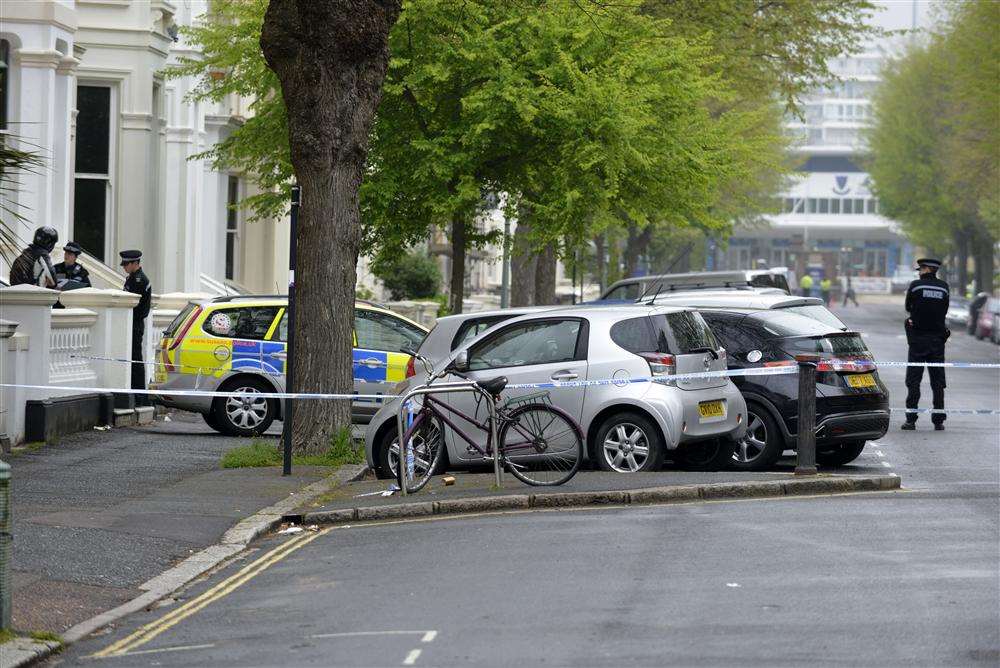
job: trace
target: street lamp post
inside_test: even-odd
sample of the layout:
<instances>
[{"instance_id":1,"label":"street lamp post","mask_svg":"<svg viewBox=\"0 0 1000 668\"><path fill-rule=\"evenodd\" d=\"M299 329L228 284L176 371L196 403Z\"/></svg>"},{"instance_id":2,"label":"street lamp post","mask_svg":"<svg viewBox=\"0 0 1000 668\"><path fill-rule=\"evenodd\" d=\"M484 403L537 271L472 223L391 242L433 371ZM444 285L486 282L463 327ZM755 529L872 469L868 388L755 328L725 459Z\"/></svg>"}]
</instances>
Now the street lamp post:
<instances>
[{"instance_id":1,"label":"street lamp post","mask_svg":"<svg viewBox=\"0 0 1000 668\"><path fill-rule=\"evenodd\" d=\"M286 391L294 392L294 370L295 281L296 254L297 238L297 223L301 196L300 185L292 185L290 224L288 301L286 310L288 321L285 368ZM292 399L285 399L283 418L283 475L290 475L292 466L292 430L294 411L294 404Z\"/></svg>"}]
</instances>

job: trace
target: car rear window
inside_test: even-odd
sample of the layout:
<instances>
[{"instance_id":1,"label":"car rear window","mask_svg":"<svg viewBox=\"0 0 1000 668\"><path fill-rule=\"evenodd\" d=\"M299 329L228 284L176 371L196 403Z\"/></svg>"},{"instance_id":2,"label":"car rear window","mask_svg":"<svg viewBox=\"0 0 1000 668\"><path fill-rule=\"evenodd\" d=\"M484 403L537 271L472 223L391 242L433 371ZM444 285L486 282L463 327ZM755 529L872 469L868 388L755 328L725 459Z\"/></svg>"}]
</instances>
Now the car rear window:
<instances>
[{"instance_id":1,"label":"car rear window","mask_svg":"<svg viewBox=\"0 0 1000 668\"><path fill-rule=\"evenodd\" d=\"M784 307L783 310L805 316L842 330L847 328L845 324L836 316L825 307L819 304Z\"/></svg>"},{"instance_id":2,"label":"car rear window","mask_svg":"<svg viewBox=\"0 0 1000 668\"><path fill-rule=\"evenodd\" d=\"M774 337L811 336L820 336L834 332L842 332L842 325L834 326L811 317L792 312L788 309L757 310L747 317L757 325L764 329L766 333Z\"/></svg>"},{"instance_id":3,"label":"car rear window","mask_svg":"<svg viewBox=\"0 0 1000 668\"><path fill-rule=\"evenodd\" d=\"M775 285L774 278L769 274L759 274L752 277L749 282L753 287L778 287Z\"/></svg>"},{"instance_id":4,"label":"car rear window","mask_svg":"<svg viewBox=\"0 0 1000 668\"><path fill-rule=\"evenodd\" d=\"M163 332L163 336L166 338L173 338L177 333L180 328L190 315L198 306L197 303L189 302L177 315Z\"/></svg>"},{"instance_id":5,"label":"car rear window","mask_svg":"<svg viewBox=\"0 0 1000 668\"><path fill-rule=\"evenodd\" d=\"M809 353L831 353L837 355L849 355L864 354L869 352L860 335L851 334L847 335L836 335L824 337L793 339L786 341L783 347L790 352Z\"/></svg>"},{"instance_id":6,"label":"car rear window","mask_svg":"<svg viewBox=\"0 0 1000 668\"><path fill-rule=\"evenodd\" d=\"M655 352L679 355L687 354L695 349L708 347L712 349L718 349L718 344L713 334L701 316L695 312L681 312L633 318L615 323L611 329L611 338L618 345L632 353Z\"/></svg>"}]
</instances>

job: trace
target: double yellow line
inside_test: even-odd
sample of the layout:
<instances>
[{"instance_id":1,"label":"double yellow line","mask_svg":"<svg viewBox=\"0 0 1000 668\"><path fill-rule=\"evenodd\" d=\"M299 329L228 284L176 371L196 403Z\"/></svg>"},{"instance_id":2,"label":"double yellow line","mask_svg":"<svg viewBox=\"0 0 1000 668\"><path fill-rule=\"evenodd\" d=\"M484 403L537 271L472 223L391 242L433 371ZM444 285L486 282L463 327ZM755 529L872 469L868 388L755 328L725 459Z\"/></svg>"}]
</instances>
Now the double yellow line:
<instances>
[{"instance_id":1,"label":"double yellow line","mask_svg":"<svg viewBox=\"0 0 1000 668\"><path fill-rule=\"evenodd\" d=\"M271 566L332 529L328 529L297 537L272 550L234 574L198 596L160 618L140 628L130 635L93 654L91 658L106 658L124 655L149 642L172 627L201 610L214 601L219 600Z\"/></svg>"}]
</instances>

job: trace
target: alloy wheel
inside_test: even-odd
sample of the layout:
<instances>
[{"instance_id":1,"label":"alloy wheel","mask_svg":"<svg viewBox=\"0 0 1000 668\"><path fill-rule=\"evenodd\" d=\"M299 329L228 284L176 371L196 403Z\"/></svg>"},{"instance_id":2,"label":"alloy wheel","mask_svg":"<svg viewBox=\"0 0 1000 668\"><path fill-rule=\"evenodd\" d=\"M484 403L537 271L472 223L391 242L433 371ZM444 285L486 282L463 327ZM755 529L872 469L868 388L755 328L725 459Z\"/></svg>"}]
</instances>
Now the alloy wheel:
<instances>
[{"instance_id":1,"label":"alloy wheel","mask_svg":"<svg viewBox=\"0 0 1000 668\"><path fill-rule=\"evenodd\" d=\"M761 456L766 448L768 435L765 422L759 415L748 411L748 425L745 435L739 442L733 456L735 461L745 464L751 463Z\"/></svg>"},{"instance_id":2,"label":"alloy wheel","mask_svg":"<svg viewBox=\"0 0 1000 668\"><path fill-rule=\"evenodd\" d=\"M227 418L231 424L242 429L254 429L262 424L267 416L268 408L267 399L262 397L255 397L250 395L258 395L262 392L257 388L250 386L236 388L232 391L242 396L231 396L226 399L225 410Z\"/></svg>"},{"instance_id":3,"label":"alloy wheel","mask_svg":"<svg viewBox=\"0 0 1000 668\"><path fill-rule=\"evenodd\" d=\"M625 473L635 473L643 468L649 456L649 442L646 433L638 426L632 423L624 422L616 425L608 432L603 443L603 455L608 465L615 471Z\"/></svg>"}]
</instances>

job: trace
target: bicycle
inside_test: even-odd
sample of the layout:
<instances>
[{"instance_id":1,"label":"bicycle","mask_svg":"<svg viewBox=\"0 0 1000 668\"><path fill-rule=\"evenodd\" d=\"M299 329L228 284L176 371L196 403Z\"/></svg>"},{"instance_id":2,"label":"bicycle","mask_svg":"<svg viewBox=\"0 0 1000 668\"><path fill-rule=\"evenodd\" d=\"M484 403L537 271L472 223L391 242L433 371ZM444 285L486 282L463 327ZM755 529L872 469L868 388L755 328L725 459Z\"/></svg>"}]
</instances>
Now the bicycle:
<instances>
[{"instance_id":1,"label":"bicycle","mask_svg":"<svg viewBox=\"0 0 1000 668\"><path fill-rule=\"evenodd\" d=\"M501 403L501 395L507 384L507 378L502 376L483 381L477 381L450 365L435 374L428 359L410 349L400 350L421 361L428 373L427 388L447 374L453 374L476 385L494 403L497 420L498 453L502 465L521 481L531 486L554 486L564 484L578 471L582 461L584 440L581 428L569 414L549 402L547 391L513 398ZM485 461L492 461L494 452L489 417L481 421L446 403L432 394L425 394L401 442L410 444L408 456L403 459L413 481L406 486L407 493L418 491L425 486L439 466L444 452L444 424L469 445L468 449L479 453ZM486 447L481 447L449 417L448 413L454 414L486 434ZM392 440L388 458L391 470L399 465L399 440ZM408 461L411 452L412 462Z\"/></svg>"}]
</instances>

